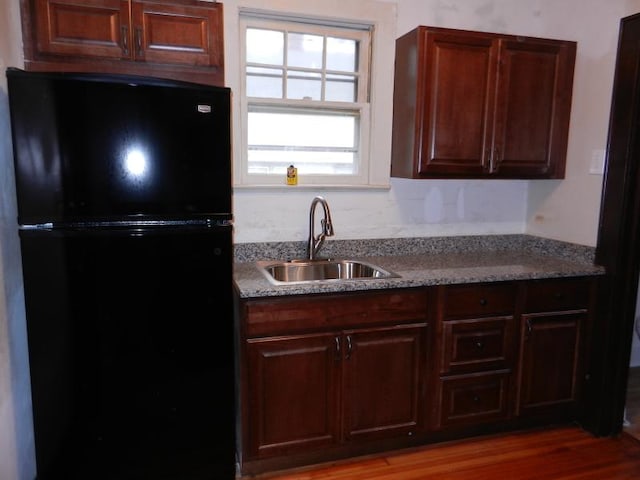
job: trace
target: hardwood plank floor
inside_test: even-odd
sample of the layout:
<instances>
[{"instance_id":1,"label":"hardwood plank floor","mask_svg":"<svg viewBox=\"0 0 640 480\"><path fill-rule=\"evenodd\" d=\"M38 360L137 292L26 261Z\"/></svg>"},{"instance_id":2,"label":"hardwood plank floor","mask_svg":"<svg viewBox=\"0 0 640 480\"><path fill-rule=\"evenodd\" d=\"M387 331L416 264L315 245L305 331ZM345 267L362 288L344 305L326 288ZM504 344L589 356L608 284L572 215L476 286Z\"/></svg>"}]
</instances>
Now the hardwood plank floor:
<instances>
[{"instance_id":1,"label":"hardwood plank floor","mask_svg":"<svg viewBox=\"0 0 640 480\"><path fill-rule=\"evenodd\" d=\"M420 480L427 479L450 480L606 480L640 479L640 441L624 433L618 438L597 438L577 427L568 426L550 429L511 433L477 439L433 445L387 455L366 457L308 468L243 478L278 480Z\"/></svg>"}]
</instances>

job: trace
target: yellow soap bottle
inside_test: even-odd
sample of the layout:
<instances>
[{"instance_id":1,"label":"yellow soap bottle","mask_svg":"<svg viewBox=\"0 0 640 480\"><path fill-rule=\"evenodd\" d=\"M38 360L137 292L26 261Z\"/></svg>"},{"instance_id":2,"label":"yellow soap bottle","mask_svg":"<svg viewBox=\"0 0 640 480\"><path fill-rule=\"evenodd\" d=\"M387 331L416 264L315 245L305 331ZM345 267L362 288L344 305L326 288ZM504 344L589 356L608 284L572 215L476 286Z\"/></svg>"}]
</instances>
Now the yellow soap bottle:
<instances>
[{"instance_id":1,"label":"yellow soap bottle","mask_svg":"<svg viewBox=\"0 0 640 480\"><path fill-rule=\"evenodd\" d=\"M287 185L297 185L298 179L297 172L297 168L292 165L290 165L287 169L287 174L286 181Z\"/></svg>"}]
</instances>

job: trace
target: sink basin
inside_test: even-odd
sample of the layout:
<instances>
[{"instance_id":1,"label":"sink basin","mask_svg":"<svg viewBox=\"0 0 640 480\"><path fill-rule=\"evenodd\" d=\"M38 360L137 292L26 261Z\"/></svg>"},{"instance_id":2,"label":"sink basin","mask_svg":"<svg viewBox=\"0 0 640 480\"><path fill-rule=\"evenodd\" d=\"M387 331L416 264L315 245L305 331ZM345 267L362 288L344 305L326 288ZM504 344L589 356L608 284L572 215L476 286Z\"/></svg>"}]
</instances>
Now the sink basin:
<instances>
[{"instance_id":1,"label":"sink basin","mask_svg":"<svg viewBox=\"0 0 640 480\"><path fill-rule=\"evenodd\" d=\"M257 262L258 266L270 282L276 284L306 283L324 281L356 280L369 279L379 279L399 277L399 275L367 262L354 260L336 259L319 259L315 260L265 261Z\"/></svg>"}]
</instances>

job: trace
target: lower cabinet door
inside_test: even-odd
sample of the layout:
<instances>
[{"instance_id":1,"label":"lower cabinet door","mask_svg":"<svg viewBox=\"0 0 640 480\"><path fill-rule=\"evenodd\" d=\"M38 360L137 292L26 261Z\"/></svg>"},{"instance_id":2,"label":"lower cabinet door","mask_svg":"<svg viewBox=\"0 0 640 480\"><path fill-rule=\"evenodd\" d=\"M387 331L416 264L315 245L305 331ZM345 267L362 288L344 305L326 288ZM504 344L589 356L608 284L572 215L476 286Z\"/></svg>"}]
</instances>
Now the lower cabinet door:
<instances>
[{"instance_id":1,"label":"lower cabinet door","mask_svg":"<svg viewBox=\"0 0 640 480\"><path fill-rule=\"evenodd\" d=\"M334 334L319 334L247 340L247 403L245 412L248 419L248 437L244 443L251 457L260 458L312 450L335 444L339 441L338 407L339 395L338 390L341 358L340 337Z\"/></svg>"},{"instance_id":2,"label":"lower cabinet door","mask_svg":"<svg viewBox=\"0 0 640 480\"><path fill-rule=\"evenodd\" d=\"M519 391L519 415L527 415L560 413L566 416L577 403L579 397L581 370L581 341L583 326L587 318L587 312L571 311L522 315L521 368Z\"/></svg>"},{"instance_id":3,"label":"lower cabinet door","mask_svg":"<svg viewBox=\"0 0 640 480\"><path fill-rule=\"evenodd\" d=\"M400 326L380 329L347 331L343 333L343 381L344 403L343 408L345 436L347 440L366 439L412 435L422 428L423 393L424 377L422 369L424 362L427 326L423 324L419 326Z\"/></svg>"}]
</instances>

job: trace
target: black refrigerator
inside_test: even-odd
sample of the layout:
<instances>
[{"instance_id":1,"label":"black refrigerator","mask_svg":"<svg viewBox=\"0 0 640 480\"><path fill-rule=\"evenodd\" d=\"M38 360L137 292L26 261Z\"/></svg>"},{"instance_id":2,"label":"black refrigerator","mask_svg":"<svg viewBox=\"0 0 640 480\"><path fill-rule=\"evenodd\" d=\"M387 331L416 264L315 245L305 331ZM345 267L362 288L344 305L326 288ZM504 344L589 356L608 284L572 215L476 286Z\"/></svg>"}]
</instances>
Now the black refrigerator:
<instances>
[{"instance_id":1,"label":"black refrigerator","mask_svg":"<svg viewBox=\"0 0 640 480\"><path fill-rule=\"evenodd\" d=\"M235 479L234 349L232 285L232 236L230 130L230 90L225 88L131 76L30 72L9 68L7 74L18 206L18 226L22 256L38 480L174 480Z\"/></svg>"}]
</instances>

